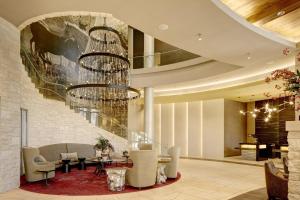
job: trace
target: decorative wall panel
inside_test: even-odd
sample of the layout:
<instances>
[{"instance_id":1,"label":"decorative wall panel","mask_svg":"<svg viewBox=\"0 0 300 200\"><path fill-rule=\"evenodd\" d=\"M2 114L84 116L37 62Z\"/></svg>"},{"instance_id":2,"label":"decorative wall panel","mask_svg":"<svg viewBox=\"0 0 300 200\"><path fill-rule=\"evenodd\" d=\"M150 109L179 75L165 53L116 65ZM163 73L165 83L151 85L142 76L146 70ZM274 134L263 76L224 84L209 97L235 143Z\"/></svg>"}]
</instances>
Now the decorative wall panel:
<instances>
[{"instance_id":1,"label":"decorative wall panel","mask_svg":"<svg viewBox=\"0 0 300 200\"><path fill-rule=\"evenodd\" d=\"M174 106L174 145L180 147L182 156L187 156L188 154L188 129L188 103L184 102L185 103L175 103Z\"/></svg>"},{"instance_id":2,"label":"decorative wall panel","mask_svg":"<svg viewBox=\"0 0 300 200\"><path fill-rule=\"evenodd\" d=\"M161 150L162 154L166 154L169 147L173 146L174 144L174 104L172 103L170 104L162 104L161 107Z\"/></svg>"},{"instance_id":3,"label":"decorative wall panel","mask_svg":"<svg viewBox=\"0 0 300 200\"><path fill-rule=\"evenodd\" d=\"M216 100L211 100L203 101L203 112L202 121L203 127L202 125L203 140L202 145L203 143L203 152L202 156L205 158L223 159L224 157L224 99L214 99Z\"/></svg>"},{"instance_id":4,"label":"decorative wall panel","mask_svg":"<svg viewBox=\"0 0 300 200\"><path fill-rule=\"evenodd\" d=\"M202 109L201 111L202 106L202 102L189 102L188 105L188 156L193 157L198 157L202 156L202 146L203 148L202 141Z\"/></svg>"}]
</instances>

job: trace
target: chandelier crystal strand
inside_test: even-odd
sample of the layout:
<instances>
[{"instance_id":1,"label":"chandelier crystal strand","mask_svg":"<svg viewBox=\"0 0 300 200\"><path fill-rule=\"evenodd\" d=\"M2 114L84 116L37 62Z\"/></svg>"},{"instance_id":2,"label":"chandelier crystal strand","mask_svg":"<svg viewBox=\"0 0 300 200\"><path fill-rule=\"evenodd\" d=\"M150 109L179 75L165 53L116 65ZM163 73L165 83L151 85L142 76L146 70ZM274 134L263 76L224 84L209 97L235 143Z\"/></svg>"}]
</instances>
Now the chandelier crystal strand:
<instances>
[{"instance_id":1,"label":"chandelier crystal strand","mask_svg":"<svg viewBox=\"0 0 300 200\"><path fill-rule=\"evenodd\" d=\"M106 26L106 20L104 17L104 25L92 27L89 31L89 39L84 53L80 56L78 61L80 66L78 77L78 81L76 85L72 85L67 88L67 100L72 107L82 109L96 109L106 114L115 115L119 115L127 111L128 101L140 97L140 92L136 89L130 87L130 64L127 58L127 51L123 48L119 32L110 27ZM123 115L120 119L125 119Z\"/></svg>"}]
</instances>

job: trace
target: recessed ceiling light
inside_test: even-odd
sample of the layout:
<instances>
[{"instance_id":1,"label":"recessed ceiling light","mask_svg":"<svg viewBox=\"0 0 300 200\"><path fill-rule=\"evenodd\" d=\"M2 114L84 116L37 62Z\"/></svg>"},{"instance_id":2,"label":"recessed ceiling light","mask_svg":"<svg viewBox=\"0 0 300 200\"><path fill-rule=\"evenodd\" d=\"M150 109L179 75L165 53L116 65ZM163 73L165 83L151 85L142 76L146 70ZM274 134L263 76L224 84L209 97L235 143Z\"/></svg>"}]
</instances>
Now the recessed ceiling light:
<instances>
[{"instance_id":1,"label":"recessed ceiling light","mask_svg":"<svg viewBox=\"0 0 300 200\"><path fill-rule=\"evenodd\" d=\"M197 35L197 40L200 41L202 40L202 35L203 34L199 33Z\"/></svg>"},{"instance_id":2,"label":"recessed ceiling light","mask_svg":"<svg viewBox=\"0 0 300 200\"><path fill-rule=\"evenodd\" d=\"M247 59L250 60L251 58L251 54L249 53L247 53Z\"/></svg>"},{"instance_id":3,"label":"recessed ceiling light","mask_svg":"<svg viewBox=\"0 0 300 200\"><path fill-rule=\"evenodd\" d=\"M164 31L168 29L169 28L167 24L161 24L157 27L161 30Z\"/></svg>"},{"instance_id":4,"label":"recessed ceiling light","mask_svg":"<svg viewBox=\"0 0 300 200\"><path fill-rule=\"evenodd\" d=\"M277 16L283 16L286 12L284 10L280 10L282 11L277 12Z\"/></svg>"}]
</instances>

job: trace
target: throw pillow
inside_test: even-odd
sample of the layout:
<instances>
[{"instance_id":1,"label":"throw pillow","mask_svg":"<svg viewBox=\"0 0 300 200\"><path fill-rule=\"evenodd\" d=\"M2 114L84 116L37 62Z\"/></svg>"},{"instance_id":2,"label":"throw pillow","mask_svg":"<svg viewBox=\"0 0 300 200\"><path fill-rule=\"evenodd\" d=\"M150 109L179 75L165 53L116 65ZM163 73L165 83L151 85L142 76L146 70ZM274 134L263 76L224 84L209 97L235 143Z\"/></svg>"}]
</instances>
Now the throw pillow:
<instances>
[{"instance_id":1,"label":"throw pillow","mask_svg":"<svg viewBox=\"0 0 300 200\"><path fill-rule=\"evenodd\" d=\"M61 159L64 160L78 161L78 157L77 152L72 152L74 153L61 153Z\"/></svg>"},{"instance_id":2,"label":"throw pillow","mask_svg":"<svg viewBox=\"0 0 300 200\"><path fill-rule=\"evenodd\" d=\"M37 157L34 157L34 162L37 163L41 163L45 161L39 156L35 156Z\"/></svg>"}]
</instances>

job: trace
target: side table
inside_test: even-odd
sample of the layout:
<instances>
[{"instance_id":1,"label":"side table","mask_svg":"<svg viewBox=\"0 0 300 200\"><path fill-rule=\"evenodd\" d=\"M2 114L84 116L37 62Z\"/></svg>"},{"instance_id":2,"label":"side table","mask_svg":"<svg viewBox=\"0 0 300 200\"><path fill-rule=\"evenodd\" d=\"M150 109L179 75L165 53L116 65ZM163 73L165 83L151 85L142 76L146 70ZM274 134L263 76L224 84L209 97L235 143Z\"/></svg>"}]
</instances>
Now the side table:
<instances>
[{"instance_id":1,"label":"side table","mask_svg":"<svg viewBox=\"0 0 300 200\"><path fill-rule=\"evenodd\" d=\"M79 164L78 165L78 169L81 170L86 170L86 163L85 162L86 158L84 157L80 157L82 158L78 158Z\"/></svg>"},{"instance_id":2,"label":"side table","mask_svg":"<svg viewBox=\"0 0 300 200\"><path fill-rule=\"evenodd\" d=\"M111 191L123 191L125 188L125 180L126 168L108 168L110 169L106 169L107 175L107 179L108 189Z\"/></svg>"},{"instance_id":3,"label":"side table","mask_svg":"<svg viewBox=\"0 0 300 200\"><path fill-rule=\"evenodd\" d=\"M40 172L44 174L45 180L44 178L45 182L45 185L48 186L49 185L48 182L48 174L51 172L55 171L55 169L49 169L51 170L44 169L46 170L37 170L37 172Z\"/></svg>"},{"instance_id":4,"label":"side table","mask_svg":"<svg viewBox=\"0 0 300 200\"><path fill-rule=\"evenodd\" d=\"M62 160L62 172L65 173L69 173L71 171L70 162L72 160L67 159L66 160Z\"/></svg>"}]
</instances>

